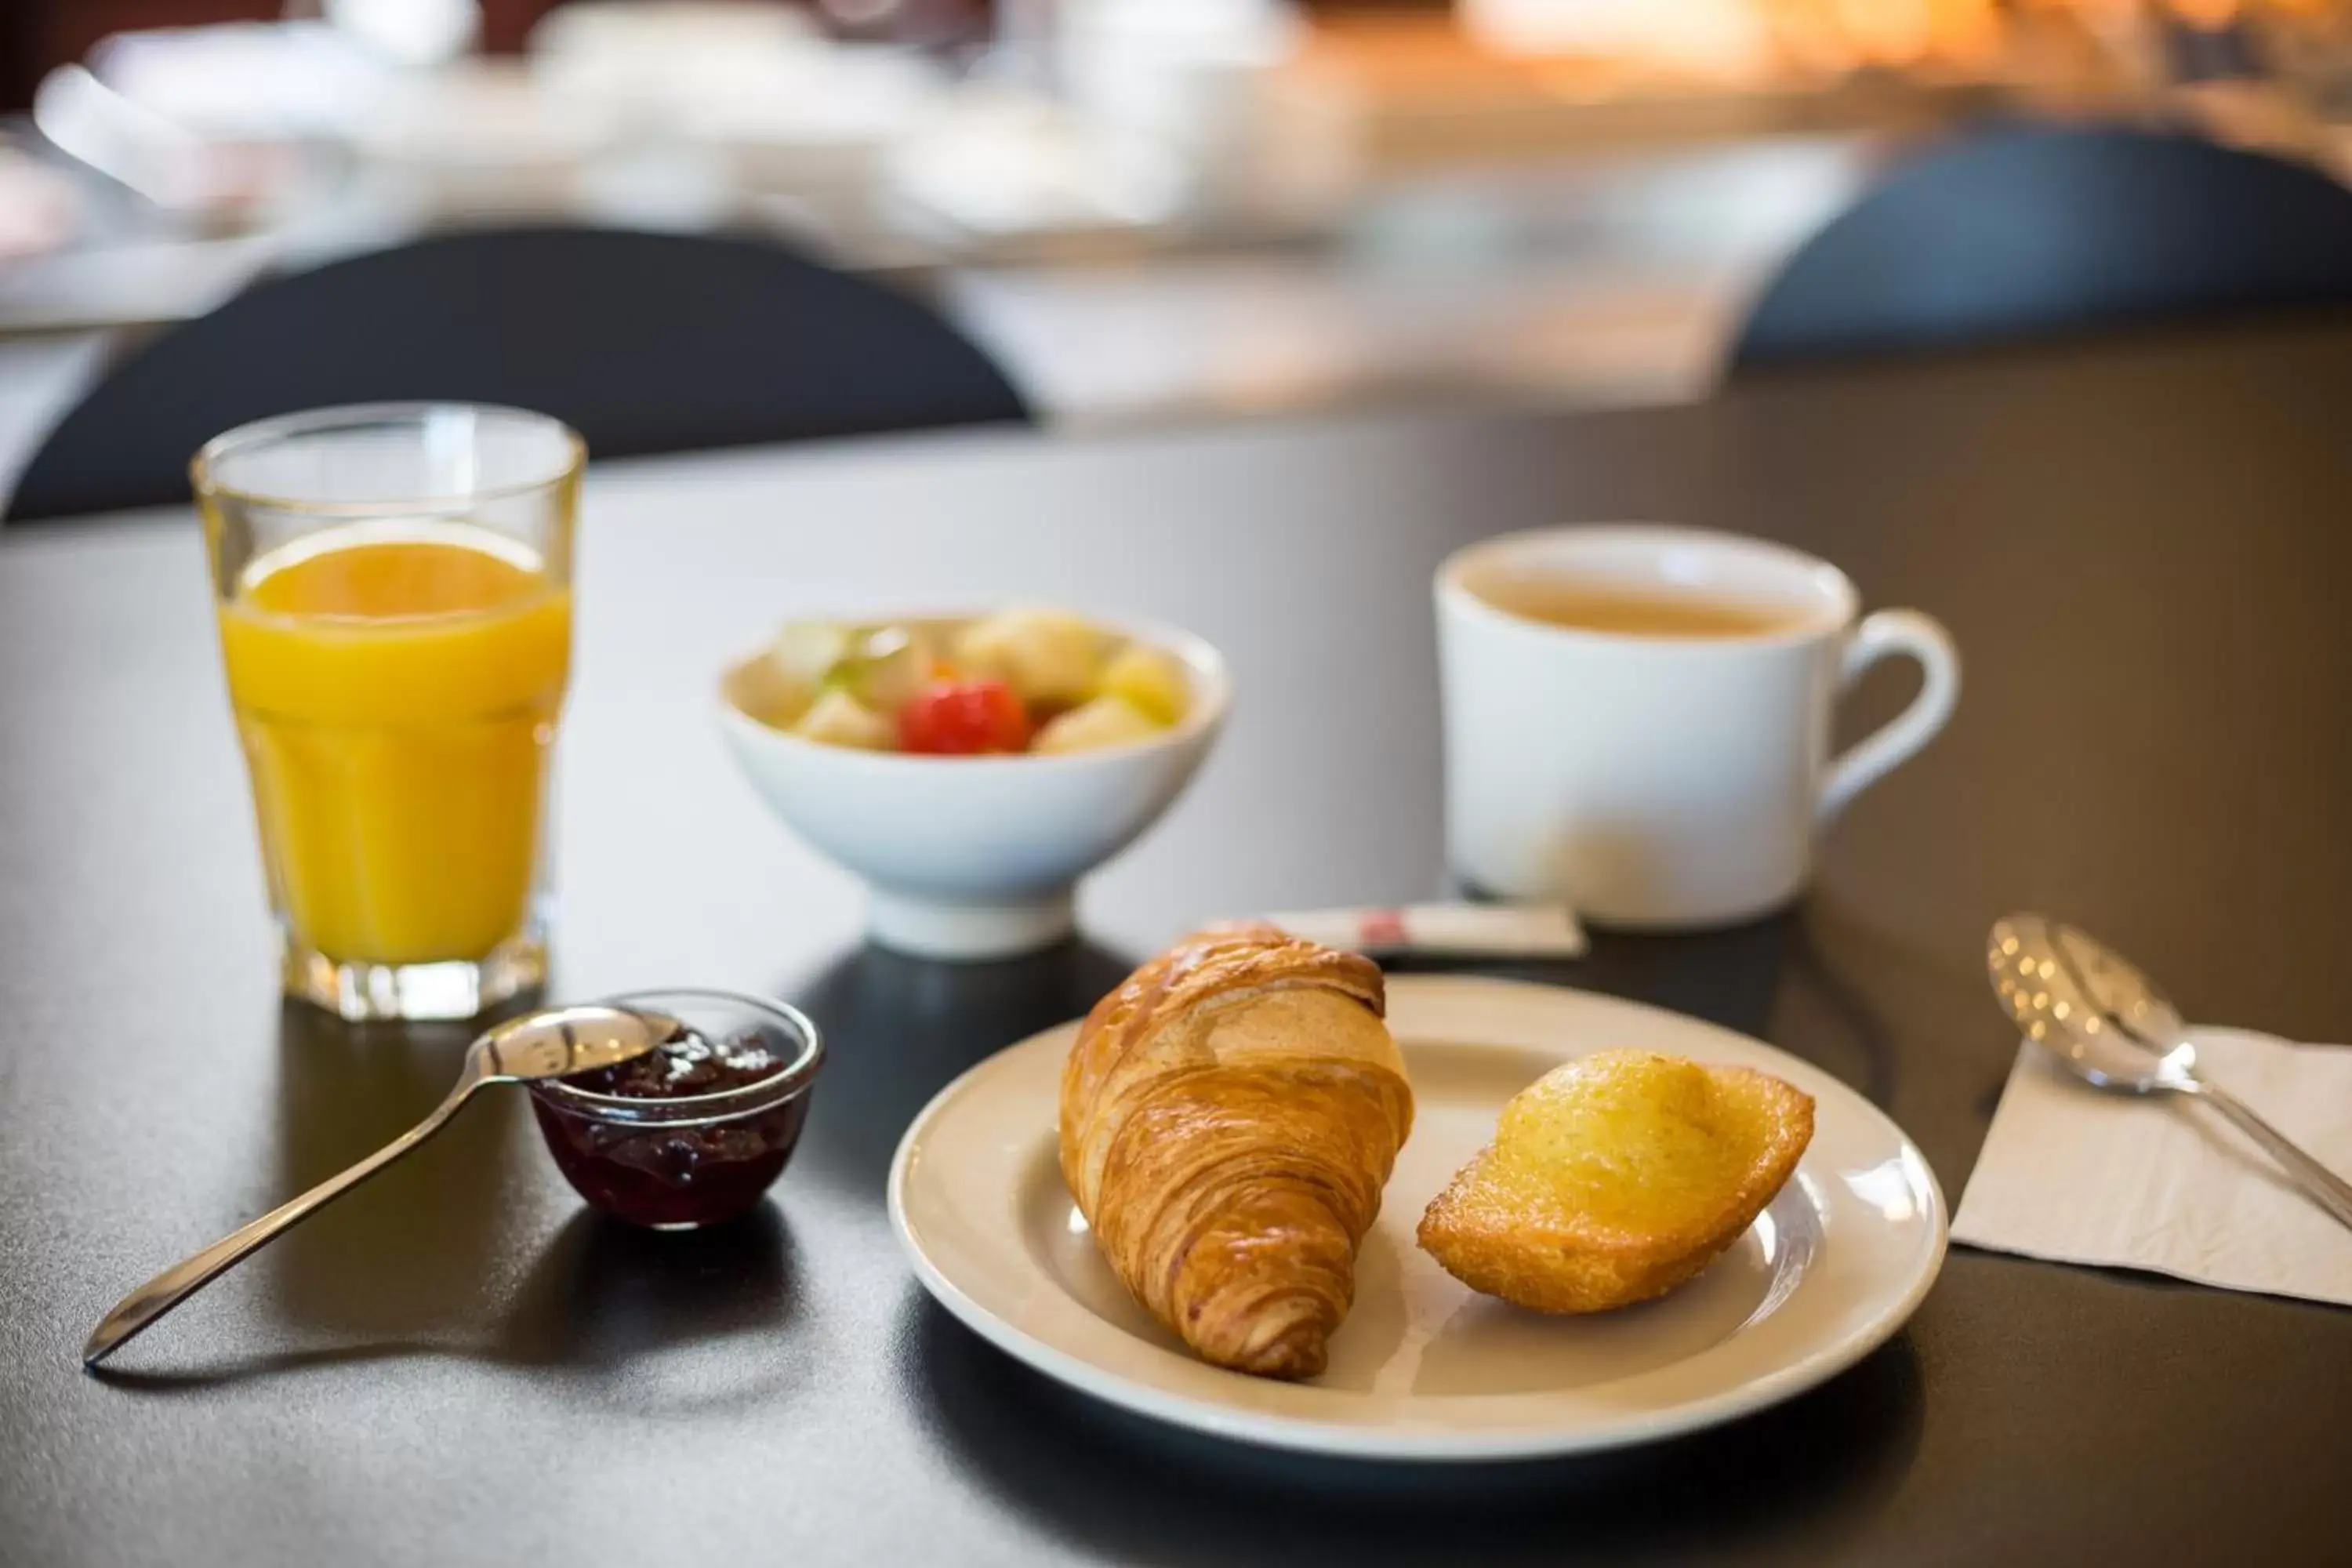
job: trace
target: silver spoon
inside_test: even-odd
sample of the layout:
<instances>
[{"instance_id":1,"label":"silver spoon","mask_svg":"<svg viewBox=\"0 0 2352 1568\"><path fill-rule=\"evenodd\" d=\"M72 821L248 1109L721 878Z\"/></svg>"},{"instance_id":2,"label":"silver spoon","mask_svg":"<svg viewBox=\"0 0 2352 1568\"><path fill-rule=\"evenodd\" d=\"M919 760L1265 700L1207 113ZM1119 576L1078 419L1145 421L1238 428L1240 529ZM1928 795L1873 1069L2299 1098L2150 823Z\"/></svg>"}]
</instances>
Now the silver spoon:
<instances>
[{"instance_id":1,"label":"silver spoon","mask_svg":"<svg viewBox=\"0 0 2352 1568\"><path fill-rule=\"evenodd\" d=\"M94 1329L82 1351L85 1368L95 1365L227 1269L321 1207L418 1147L449 1122L474 1093L485 1086L554 1077L606 1067L643 1055L684 1032L680 1024L667 1016L600 1005L581 1005L525 1015L500 1023L481 1035L468 1048L457 1082L440 1104L417 1125L367 1158L160 1274L125 1297Z\"/></svg>"},{"instance_id":2,"label":"silver spoon","mask_svg":"<svg viewBox=\"0 0 2352 1568\"><path fill-rule=\"evenodd\" d=\"M2264 1150L2302 1189L2337 1221L2352 1228L2352 1184L2347 1184L2236 1098L2199 1075L2194 1047L2175 1007L2139 971L2086 933L2039 914L2012 914L1994 923L1988 939L1987 964L1996 994L2027 1037L2078 1076L2099 1088L2132 1094L2172 1093L2194 1096L2231 1121Z\"/></svg>"}]
</instances>

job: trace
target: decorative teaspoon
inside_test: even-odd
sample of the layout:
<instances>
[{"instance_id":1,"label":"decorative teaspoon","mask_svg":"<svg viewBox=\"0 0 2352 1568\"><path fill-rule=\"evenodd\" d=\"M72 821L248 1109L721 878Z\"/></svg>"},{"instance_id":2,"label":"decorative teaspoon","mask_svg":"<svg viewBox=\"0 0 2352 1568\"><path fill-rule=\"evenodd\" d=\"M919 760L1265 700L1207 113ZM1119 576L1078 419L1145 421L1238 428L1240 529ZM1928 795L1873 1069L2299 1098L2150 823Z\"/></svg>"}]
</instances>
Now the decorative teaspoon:
<instances>
[{"instance_id":1,"label":"decorative teaspoon","mask_svg":"<svg viewBox=\"0 0 2352 1568\"><path fill-rule=\"evenodd\" d=\"M2348 1184L2233 1096L2198 1074L2194 1046L2176 1008L2140 971L2086 933L2042 915L2020 912L1995 922L1988 937L1987 965L1996 995L2028 1039L2077 1076L2101 1089L2138 1095L2165 1093L2194 1096L2232 1122L2268 1153L2300 1188L2338 1222L2352 1228L2352 1184Z\"/></svg>"}]
</instances>

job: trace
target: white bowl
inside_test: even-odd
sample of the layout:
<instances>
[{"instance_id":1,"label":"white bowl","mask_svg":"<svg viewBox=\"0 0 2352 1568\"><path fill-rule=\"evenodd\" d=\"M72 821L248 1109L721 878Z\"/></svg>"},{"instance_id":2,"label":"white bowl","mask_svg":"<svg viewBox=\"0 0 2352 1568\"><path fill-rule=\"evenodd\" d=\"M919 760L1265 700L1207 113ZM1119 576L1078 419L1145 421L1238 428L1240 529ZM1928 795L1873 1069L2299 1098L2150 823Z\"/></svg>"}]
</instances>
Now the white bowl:
<instances>
[{"instance_id":1,"label":"white bowl","mask_svg":"<svg viewBox=\"0 0 2352 1568\"><path fill-rule=\"evenodd\" d=\"M1070 753L952 757L863 751L808 741L752 718L744 704L764 666L764 647L731 664L720 679L719 722L730 750L760 796L790 828L869 884L868 932L882 945L927 957L969 960L1004 957L1049 946L1071 932L1076 881L1139 837L1181 794L1212 745L1229 705L1230 681L1222 655L1190 634L1136 622L1097 621L1108 629L1172 655L1188 672L1192 699L1184 720L1161 734L1128 745ZM950 612L901 617L926 620L974 618Z\"/></svg>"}]
</instances>

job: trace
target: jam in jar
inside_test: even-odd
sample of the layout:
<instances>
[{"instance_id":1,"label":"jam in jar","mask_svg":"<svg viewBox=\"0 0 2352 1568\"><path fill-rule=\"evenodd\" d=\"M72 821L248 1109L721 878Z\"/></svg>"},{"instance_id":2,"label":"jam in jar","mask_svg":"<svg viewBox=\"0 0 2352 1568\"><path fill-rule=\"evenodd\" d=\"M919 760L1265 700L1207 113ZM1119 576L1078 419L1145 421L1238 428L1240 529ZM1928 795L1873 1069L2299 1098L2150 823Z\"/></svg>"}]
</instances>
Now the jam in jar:
<instances>
[{"instance_id":1,"label":"jam in jar","mask_svg":"<svg viewBox=\"0 0 2352 1568\"><path fill-rule=\"evenodd\" d=\"M730 1219L754 1207L785 1166L800 1135L823 1050L816 1028L803 1014L780 1005L721 992L647 992L612 999L612 1005L665 1014L685 1024L685 1033L656 1050L615 1066L531 1083L532 1107L551 1152L566 1179L593 1205L627 1223L664 1229L695 1228Z\"/></svg>"}]
</instances>

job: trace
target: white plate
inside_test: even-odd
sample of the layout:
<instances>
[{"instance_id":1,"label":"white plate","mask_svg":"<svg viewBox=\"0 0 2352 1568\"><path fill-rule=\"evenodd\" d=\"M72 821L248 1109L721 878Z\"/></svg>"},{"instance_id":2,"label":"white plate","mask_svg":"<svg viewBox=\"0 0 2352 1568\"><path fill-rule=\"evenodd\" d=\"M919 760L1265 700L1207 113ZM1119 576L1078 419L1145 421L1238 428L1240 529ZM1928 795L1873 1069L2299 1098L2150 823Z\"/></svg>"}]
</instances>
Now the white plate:
<instances>
[{"instance_id":1,"label":"white plate","mask_svg":"<svg viewBox=\"0 0 2352 1568\"><path fill-rule=\"evenodd\" d=\"M1096 1248L1057 1170L1055 1129L1059 1071L1078 1026L1068 1023L1011 1047L971 1068L937 1096L910 1126L895 1157L887 1195L893 1226L924 1286L976 1332L1048 1375L1121 1407L1227 1437L1295 1449L1398 1459L1457 1460L1563 1454L1629 1445L1723 1422L1794 1395L1853 1363L1906 1321L1935 1279L1946 1249L1946 1204L1921 1153L1885 1116L1832 1076L1757 1041L1680 1015L1578 991L1473 978L1410 976L1389 982L1390 1018L1415 1089L1416 1121L1360 1255L1356 1300L1318 1379L1289 1384L1217 1369L1192 1357L1131 1300ZM1423 1206L1490 1136L1504 1100L1559 1062L1609 1047L1636 1047L1774 1072L1815 1097L1817 1131L1794 1178L1747 1235L1696 1280L1660 1301L1591 1318L1546 1318L1469 1291L1413 1245Z\"/></svg>"}]
</instances>

